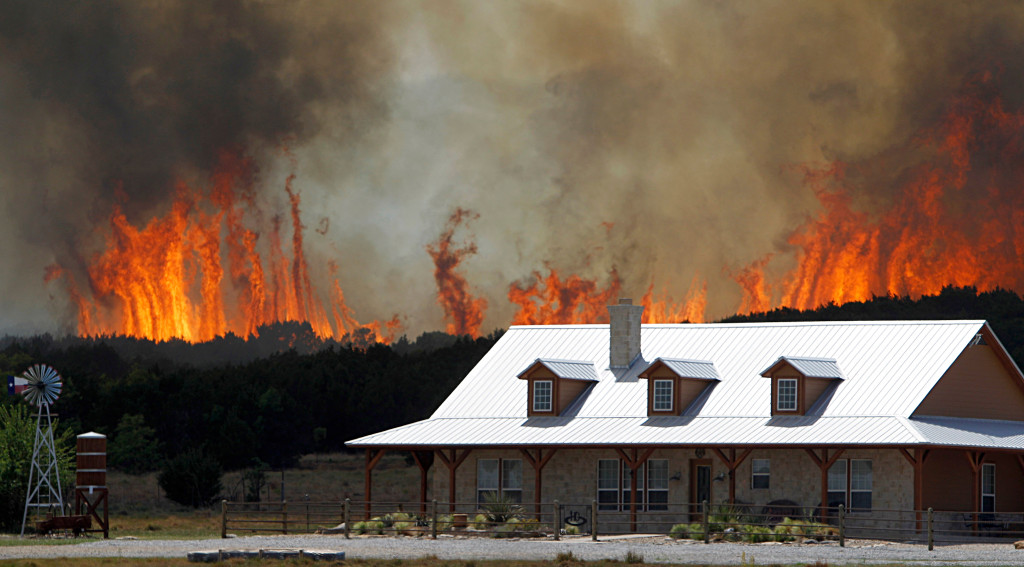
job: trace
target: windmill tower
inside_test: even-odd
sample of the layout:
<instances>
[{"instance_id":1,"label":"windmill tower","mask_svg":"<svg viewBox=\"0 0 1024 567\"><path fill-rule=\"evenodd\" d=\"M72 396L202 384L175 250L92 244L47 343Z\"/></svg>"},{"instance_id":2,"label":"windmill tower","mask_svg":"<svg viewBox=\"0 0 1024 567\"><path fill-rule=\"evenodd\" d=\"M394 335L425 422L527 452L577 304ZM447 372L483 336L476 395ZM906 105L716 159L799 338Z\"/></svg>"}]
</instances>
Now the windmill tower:
<instances>
[{"instance_id":1,"label":"windmill tower","mask_svg":"<svg viewBox=\"0 0 1024 567\"><path fill-rule=\"evenodd\" d=\"M62 387L62 379L54 369L46 365L38 364L29 368L22 376L9 380L9 390L20 391L28 402L37 408L37 422L21 533L23 537L30 508L41 509L55 509L58 515L63 513L63 503L58 466L58 461L53 432L53 422L50 407L59 397Z\"/></svg>"}]
</instances>

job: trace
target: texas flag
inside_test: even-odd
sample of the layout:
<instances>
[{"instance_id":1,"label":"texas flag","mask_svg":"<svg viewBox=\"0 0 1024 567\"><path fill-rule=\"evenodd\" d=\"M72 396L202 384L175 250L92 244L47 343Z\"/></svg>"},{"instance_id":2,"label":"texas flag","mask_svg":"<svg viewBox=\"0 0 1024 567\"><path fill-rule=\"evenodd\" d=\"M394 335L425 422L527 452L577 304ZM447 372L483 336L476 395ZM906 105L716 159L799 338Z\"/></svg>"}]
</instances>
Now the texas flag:
<instances>
[{"instance_id":1,"label":"texas flag","mask_svg":"<svg viewBox=\"0 0 1024 567\"><path fill-rule=\"evenodd\" d=\"M28 380L20 377L8 376L7 383L8 393L12 395L15 394L20 394L28 387Z\"/></svg>"}]
</instances>

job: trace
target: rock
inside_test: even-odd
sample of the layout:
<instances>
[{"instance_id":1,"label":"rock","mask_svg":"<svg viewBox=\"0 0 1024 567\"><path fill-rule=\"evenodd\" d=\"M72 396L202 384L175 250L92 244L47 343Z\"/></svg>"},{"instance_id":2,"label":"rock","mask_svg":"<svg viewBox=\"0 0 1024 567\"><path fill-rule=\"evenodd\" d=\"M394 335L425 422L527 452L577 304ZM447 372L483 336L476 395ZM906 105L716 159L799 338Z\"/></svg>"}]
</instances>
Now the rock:
<instances>
[{"instance_id":1,"label":"rock","mask_svg":"<svg viewBox=\"0 0 1024 567\"><path fill-rule=\"evenodd\" d=\"M1015 549L1024 549L1024 540L1020 540L1022 541L1013 542L1015 543L1013 544Z\"/></svg>"}]
</instances>

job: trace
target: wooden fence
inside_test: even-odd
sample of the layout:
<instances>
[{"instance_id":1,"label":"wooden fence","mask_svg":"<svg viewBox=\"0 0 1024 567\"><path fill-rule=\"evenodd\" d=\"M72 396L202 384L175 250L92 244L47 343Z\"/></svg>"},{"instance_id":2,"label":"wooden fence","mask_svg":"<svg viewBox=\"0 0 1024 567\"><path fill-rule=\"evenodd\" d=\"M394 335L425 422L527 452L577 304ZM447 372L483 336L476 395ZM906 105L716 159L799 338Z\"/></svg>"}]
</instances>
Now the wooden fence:
<instances>
[{"instance_id":1,"label":"wooden fence","mask_svg":"<svg viewBox=\"0 0 1024 567\"><path fill-rule=\"evenodd\" d=\"M509 502L479 505L465 502L356 502L348 500L335 502L221 503L221 536L269 533L334 533L346 536L372 534L436 537L440 534L472 534L496 537L561 537L565 535L588 535L595 540L601 535L636 533L664 534L703 541L772 541L833 540L844 546L847 538L913 541L927 544L978 541L983 539L1024 538L1024 512L984 514L960 511L909 510L846 510L842 507L828 509L795 507L775 508L705 504L694 506L661 505L661 509L630 509L628 504L611 506L588 503L561 503L557 501L541 505L539 513L534 505L520 506Z\"/></svg>"}]
</instances>

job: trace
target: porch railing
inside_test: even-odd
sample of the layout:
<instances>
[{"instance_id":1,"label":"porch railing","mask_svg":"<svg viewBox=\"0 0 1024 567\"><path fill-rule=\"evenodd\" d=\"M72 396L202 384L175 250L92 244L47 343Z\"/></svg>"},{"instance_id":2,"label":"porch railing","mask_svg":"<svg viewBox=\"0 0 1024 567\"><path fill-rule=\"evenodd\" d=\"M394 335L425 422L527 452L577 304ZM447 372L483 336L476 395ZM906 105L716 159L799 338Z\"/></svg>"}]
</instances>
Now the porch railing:
<instances>
[{"instance_id":1,"label":"porch railing","mask_svg":"<svg viewBox=\"0 0 1024 567\"><path fill-rule=\"evenodd\" d=\"M977 541L986 538L1024 538L1024 512L979 513L959 511L877 509L848 511L843 508L797 507L775 508L738 505L650 505L633 510L626 504L600 504L596 502L550 502L541 504L539 514L535 504L515 505L508 503L478 504L474 502L368 502L347 500L334 502L221 503L221 535L260 533L335 533L347 537L370 534L436 537L442 534L480 535L494 537L542 537L589 536L596 540L599 536L633 533L661 534L706 541L834 541L844 546L847 539L875 539L909 541L929 544Z\"/></svg>"}]
</instances>

